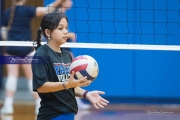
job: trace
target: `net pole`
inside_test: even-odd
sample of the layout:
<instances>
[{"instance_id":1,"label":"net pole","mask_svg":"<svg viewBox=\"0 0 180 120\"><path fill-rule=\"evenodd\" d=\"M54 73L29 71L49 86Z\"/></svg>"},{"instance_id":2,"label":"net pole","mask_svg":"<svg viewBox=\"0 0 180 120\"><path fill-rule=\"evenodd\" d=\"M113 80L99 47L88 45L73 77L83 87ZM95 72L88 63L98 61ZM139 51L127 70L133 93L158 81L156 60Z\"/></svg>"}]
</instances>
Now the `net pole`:
<instances>
[{"instance_id":1,"label":"net pole","mask_svg":"<svg viewBox=\"0 0 180 120\"><path fill-rule=\"evenodd\" d=\"M103 43L76 43L68 42L64 44L60 47L78 48L83 48L100 49L113 49L130 50L155 50L172 51L180 51L180 46L176 45L150 45L134 44L114 44L108 43L110 44L106 43L107 44ZM21 46L34 47L37 45L33 45L33 42L27 41L0 41L0 46ZM41 42L42 45L47 43L45 42Z\"/></svg>"},{"instance_id":2,"label":"net pole","mask_svg":"<svg viewBox=\"0 0 180 120\"><path fill-rule=\"evenodd\" d=\"M3 74L3 67L0 63L0 88L2 88ZM1 26L1 17L3 6L4 5L2 0L0 2L0 28ZM0 45L0 54L2 57L2 47ZM1 35L0 37L0 41L2 41Z\"/></svg>"},{"instance_id":3,"label":"net pole","mask_svg":"<svg viewBox=\"0 0 180 120\"><path fill-rule=\"evenodd\" d=\"M4 65L0 64L0 90L2 88L3 78L3 66ZM0 45L0 56L4 55L2 53L2 47Z\"/></svg>"}]
</instances>

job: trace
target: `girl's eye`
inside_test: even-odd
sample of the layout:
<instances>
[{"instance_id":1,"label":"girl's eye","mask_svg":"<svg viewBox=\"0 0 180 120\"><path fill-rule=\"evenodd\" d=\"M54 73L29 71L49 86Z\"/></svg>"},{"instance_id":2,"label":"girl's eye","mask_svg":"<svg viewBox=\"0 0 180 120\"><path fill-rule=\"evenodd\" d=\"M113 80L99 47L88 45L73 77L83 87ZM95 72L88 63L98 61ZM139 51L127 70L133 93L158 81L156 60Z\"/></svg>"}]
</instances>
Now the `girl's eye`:
<instances>
[{"instance_id":1,"label":"girl's eye","mask_svg":"<svg viewBox=\"0 0 180 120\"><path fill-rule=\"evenodd\" d=\"M64 29L68 30L68 27L64 28L58 28L59 30L63 30Z\"/></svg>"}]
</instances>

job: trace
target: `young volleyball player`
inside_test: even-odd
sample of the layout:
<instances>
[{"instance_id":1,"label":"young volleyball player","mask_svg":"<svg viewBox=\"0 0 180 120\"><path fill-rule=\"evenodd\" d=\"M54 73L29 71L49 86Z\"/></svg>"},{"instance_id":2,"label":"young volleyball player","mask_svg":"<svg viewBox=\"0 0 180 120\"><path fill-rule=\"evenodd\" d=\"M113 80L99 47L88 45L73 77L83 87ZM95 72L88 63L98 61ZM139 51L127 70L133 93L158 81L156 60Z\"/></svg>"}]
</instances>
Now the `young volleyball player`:
<instances>
[{"instance_id":1,"label":"young volleyball player","mask_svg":"<svg viewBox=\"0 0 180 120\"><path fill-rule=\"evenodd\" d=\"M70 10L73 4L73 1L71 0L62 0L62 3L60 7L59 5L59 9L58 7L55 11L52 12L62 13L66 14L67 11ZM76 98L79 110L80 109L90 109L91 106L89 104L85 104L82 100L81 98L77 97ZM66 42L76 42L76 34L72 32L68 32L68 38ZM64 50L69 51L72 57L74 57L74 53L73 55L71 48L63 48ZM42 41L47 41L47 40L42 34ZM70 26L69 29L70 31Z\"/></svg>"},{"instance_id":2,"label":"young volleyball player","mask_svg":"<svg viewBox=\"0 0 180 120\"><path fill-rule=\"evenodd\" d=\"M108 101L101 97L99 94L105 94L101 91L93 91L89 92L79 87L86 86L90 85L91 81L86 79L86 77L78 80L74 80L74 72L69 73L69 66L72 60L70 53L62 49L61 50L61 45L65 43L68 37L68 22L67 18L64 14L56 13L50 13L43 17L41 22L40 27L37 31L37 37L35 41L37 45L36 52L34 55L34 61L32 62L33 82L33 90L37 92L41 99L41 105L39 109L39 112L37 116L37 120L74 120L74 117L78 110L76 99L75 96L87 99L94 105L96 109L102 108L108 104ZM41 32L47 39L47 44L41 46Z\"/></svg>"}]
</instances>

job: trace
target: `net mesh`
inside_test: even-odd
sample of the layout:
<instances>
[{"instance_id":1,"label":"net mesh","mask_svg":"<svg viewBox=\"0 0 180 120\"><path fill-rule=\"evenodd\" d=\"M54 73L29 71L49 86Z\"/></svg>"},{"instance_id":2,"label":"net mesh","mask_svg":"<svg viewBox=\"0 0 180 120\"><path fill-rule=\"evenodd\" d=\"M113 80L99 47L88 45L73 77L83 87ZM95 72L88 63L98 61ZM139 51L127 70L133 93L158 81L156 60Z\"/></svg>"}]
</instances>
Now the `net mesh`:
<instances>
[{"instance_id":1,"label":"net mesh","mask_svg":"<svg viewBox=\"0 0 180 120\"><path fill-rule=\"evenodd\" d=\"M179 55L180 47L180 1L178 0L73 0L73 6L67 13L69 20L70 31L77 33L77 43L66 43L61 47L86 48L97 48L95 49L73 49L74 56L81 55L91 55L98 61L100 68L100 72L95 84L90 85L88 89L92 90L95 88L106 91L106 96L131 97L148 97L165 98L169 97L174 98L179 98L179 88L180 54ZM33 46L33 42L15 41L0 41L0 46ZM32 36L36 36L36 30L39 26L40 18L35 18L32 23ZM27 2L35 2L27 5L39 6L43 5L42 0L30 0ZM174 51L147 51L145 50L176 50ZM46 5L54 0L43 0ZM11 6L10 3L6 3L6 7ZM127 50L113 50L115 49L129 49ZM11 0L3 0L7 2ZM137 51L140 49L144 51ZM99 48L104 48L103 50ZM136 51L131 49L136 49Z\"/></svg>"},{"instance_id":2,"label":"net mesh","mask_svg":"<svg viewBox=\"0 0 180 120\"><path fill-rule=\"evenodd\" d=\"M70 26L78 35L78 42L85 42L89 43L93 42L98 43L111 43L118 44L116 43L125 44L141 44L164 45L180 45L180 17L179 4L180 6L179 0L146 0L98 0L95 2L92 0L84 0L83 2L80 0L74 0L74 5L72 10L70 10L68 15L70 20Z\"/></svg>"},{"instance_id":3,"label":"net mesh","mask_svg":"<svg viewBox=\"0 0 180 120\"><path fill-rule=\"evenodd\" d=\"M142 45L174 45L178 46L180 43L180 10L179 12L180 6L180 0L144 0L95 0L97 1L91 0L73 0L73 5L71 9L67 11L67 15L69 19L70 32L75 32L77 35L77 43L87 43L109 44L137 45L135 44ZM46 0L37 2L36 0L27 3L27 5L37 6L42 5L46 5L50 3L55 0ZM33 40L36 34L36 30L39 26L40 18L34 18L32 25L32 32ZM5 2L6 7L11 7L11 0ZM2 21L5 18L1 17Z\"/></svg>"}]
</instances>

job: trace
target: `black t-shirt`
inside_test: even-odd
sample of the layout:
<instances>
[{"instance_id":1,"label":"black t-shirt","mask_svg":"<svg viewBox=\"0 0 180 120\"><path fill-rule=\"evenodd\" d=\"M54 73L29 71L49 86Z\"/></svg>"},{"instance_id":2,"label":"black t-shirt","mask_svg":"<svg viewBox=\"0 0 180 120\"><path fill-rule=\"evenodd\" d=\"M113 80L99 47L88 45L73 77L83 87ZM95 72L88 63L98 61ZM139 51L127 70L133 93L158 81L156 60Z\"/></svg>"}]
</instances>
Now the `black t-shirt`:
<instances>
[{"instance_id":1,"label":"black t-shirt","mask_svg":"<svg viewBox=\"0 0 180 120\"><path fill-rule=\"evenodd\" d=\"M50 47L45 44L39 48L38 49L35 54L32 61L33 83L33 90L35 91L46 82L59 82L66 81L69 79L70 75L69 70L69 66L72 60L72 58L69 52L62 50L62 52L60 53L54 52ZM38 93L41 99L41 106L39 109L39 113L37 117L38 120L49 120L58 116L64 113L74 113L76 114L78 109L77 104L75 97L74 87L70 89L66 90L62 90L54 92L42 93Z\"/></svg>"}]
</instances>

